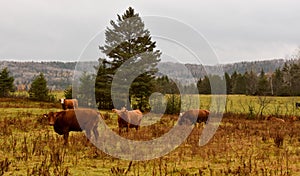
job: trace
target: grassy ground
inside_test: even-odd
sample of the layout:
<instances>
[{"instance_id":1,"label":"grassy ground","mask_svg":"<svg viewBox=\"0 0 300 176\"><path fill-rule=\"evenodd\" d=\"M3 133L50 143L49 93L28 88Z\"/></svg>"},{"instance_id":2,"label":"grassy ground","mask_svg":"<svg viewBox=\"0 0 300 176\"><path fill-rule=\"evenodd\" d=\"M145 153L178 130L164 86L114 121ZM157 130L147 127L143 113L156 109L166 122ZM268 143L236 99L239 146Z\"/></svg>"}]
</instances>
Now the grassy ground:
<instances>
[{"instance_id":1,"label":"grassy ground","mask_svg":"<svg viewBox=\"0 0 300 176\"><path fill-rule=\"evenodd\" d=\"M224 115L222 122L216 133L207 145L198 147L199 138L204 127L200 125L196 126L186 141L168 155L149 161L131 162L111 157L99 150L87 141L83 133L70 132L69 146L64 146L62 136L57 135L46 120L42 118L42 114L52 111L60 111L60 102L55 103L33 102L26 99L0 99L0 174L9 175L121 175L129 169L126 175L300 175L300 121L283 123L252 119L248 120L249 106L259 110L260 105L257 97L245 96L229 96L227 107L228 113ZM161 135L168 131L176 121L176 116L165 115L157 124L146 127L141 127L140 131L136 132L132 129L128 134L124 133L123 136L137 140L147 140ZM271 101L264 109L264 114L273 114L277 111L284 115L297 114L298 110L293 108L294 103L298 98L270 97ZM100 111L107 116L106 122L111 129L117 130L117 116L106 111ZM201 96L202 107L207 108L210 96Z\"/></svg>"},{"instance_id":2,"label":"grassy ground","mask_svg":"<svg viewBox=\"0 0 300 176\"><path fill-rule=\"evenodd\" d=\"M287 115L285 116L295 115L300 116L300 109L296 109L295 104L296 102L300 102L300 97L281 97L263 96L259 97L259 96L234 95L233 95L228 95L226 99L225 113L226 112L237 113L242 113L247 114L252 113L255 115L260 115L261 111L263 115ZM200 104L201 108L208 109L209 109L211 100L211 96L209 95L201 95L200 98Z\"/></svg>"}]
</instances>

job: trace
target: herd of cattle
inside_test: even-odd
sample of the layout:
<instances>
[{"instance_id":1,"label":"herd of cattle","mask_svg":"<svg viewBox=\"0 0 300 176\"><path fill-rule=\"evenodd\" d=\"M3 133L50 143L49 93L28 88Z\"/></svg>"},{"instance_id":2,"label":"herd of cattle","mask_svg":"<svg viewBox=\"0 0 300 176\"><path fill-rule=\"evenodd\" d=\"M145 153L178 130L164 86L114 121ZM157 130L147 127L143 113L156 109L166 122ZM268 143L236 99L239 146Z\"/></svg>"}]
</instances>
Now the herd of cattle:
<instances>
[{"instance_id":1,"label":"herd of cattle","mask_svg":"<svg viewBox=\"0 0 300 176\"><path fill-rule=\"evenodd\" d=\"M92 132L96 141L98 139L99 135L97 128L100 121L101 116L100 112L92 109L78 108L78 101L75 99L61 99L61 102L63 111L57 112L49 112L48 114L44 114L44 117L48 119L49 125L54 126L54 131L60 135L63 135L65 145L68 144L68 137L70 131L85 131L89 140ZM118 123L119 135L124 127L128 133L129 128L134 128L138 130L141 123L143 117L143 113L139 110L133 110L129 111L125 108L119 109L112 109L112 112L117 114L118 118ZM185 124L190 126L194 120L196 124L197 123L207 122L210 113L208 110L200 109L193 109L180 114L178 124L181 125ZM270 116L265 119L271 121L285 123L283 119L271 116ZM297 120L297 116L292 116L290 120L295 121Z\"/></svg>"}]
</instances>

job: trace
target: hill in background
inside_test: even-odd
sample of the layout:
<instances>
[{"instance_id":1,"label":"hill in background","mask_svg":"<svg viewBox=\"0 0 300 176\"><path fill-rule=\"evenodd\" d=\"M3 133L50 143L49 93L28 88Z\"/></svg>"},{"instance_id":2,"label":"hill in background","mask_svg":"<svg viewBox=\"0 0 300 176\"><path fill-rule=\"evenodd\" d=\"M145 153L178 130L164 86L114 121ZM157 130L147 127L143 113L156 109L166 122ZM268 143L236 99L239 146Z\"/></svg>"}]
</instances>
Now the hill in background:
<instances>
[{"instance_id":1,"label":"hill in background","mask_svg":"<svg viewBox=\"0 0 300 176\"><path fill-rule=\"evenodd\" d=\"M0 61L0 69L7 67L14 78L16 87L21 90L24 89L28 89L33 79L41 73L45 75L50 90L65 90L68 86L72 85L72 81L76 64L76 62L26 62L4 61ZM87 68L94 69L93 66L96 62L86 62L85 64ZM79 72L83 72L83 69L77 68Z\"/></svg>"},{"instance_id":2,"label":"hill in background","mask_svg":"<svg viewBox=\"0 0 300 176\"><path fill-rule=\"evenodd\" d=\"M72 85L72 81L76 64L76 62L32 62L0 61L0 69L7 67L12 75L15 79L15 84L20 90L24 89L28 89L34 77L38 75L42 72L45 76L47 80L49 88L52 90L62 90L66 89L70 85ZM225 64L217 66L207 66L192 64L184 64L191 72L196 79L202 78L206 74L206 70L212 70L217 69L221 66L225 72L229 73L231 75L235 70L239 73L244 73L251 70L259 74L262 69L267 73L271 73L274 72L276 68L281 68L285 62L293 62L282 59L277 59L275 60L271 60L248 62L241 62L230 64ZM193 83L193 80L188 80L186 76L180 68L184 65L180 63L162 62L158 64L158 68L163 70L165 74L172 76L179 80L184 80L186 84ZM77 67L76 70L79 73L87 70L94 71L94 66L98 66L98 62L85 62L80 64L81 68Z\"/></svg>"}]
</instances>

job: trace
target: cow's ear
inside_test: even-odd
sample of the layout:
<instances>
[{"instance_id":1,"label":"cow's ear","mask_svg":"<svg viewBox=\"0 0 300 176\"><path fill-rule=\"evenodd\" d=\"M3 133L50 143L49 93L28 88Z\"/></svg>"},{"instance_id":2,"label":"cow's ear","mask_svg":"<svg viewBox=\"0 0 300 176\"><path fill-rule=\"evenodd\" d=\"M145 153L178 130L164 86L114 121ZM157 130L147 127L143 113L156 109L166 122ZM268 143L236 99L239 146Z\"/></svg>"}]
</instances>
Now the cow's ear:
<instances>
[{"instance_id":1,"label":"cow's ear","mask_svg":"<svg viewBox=\"0 0 300 176\"><path fill-rule=\"evenodd\" d=\"M54 115L53 115L56 119L64 115L65 113L65 111L63 111L59 112L54 113Z\"/></svg>"}]
</instances>

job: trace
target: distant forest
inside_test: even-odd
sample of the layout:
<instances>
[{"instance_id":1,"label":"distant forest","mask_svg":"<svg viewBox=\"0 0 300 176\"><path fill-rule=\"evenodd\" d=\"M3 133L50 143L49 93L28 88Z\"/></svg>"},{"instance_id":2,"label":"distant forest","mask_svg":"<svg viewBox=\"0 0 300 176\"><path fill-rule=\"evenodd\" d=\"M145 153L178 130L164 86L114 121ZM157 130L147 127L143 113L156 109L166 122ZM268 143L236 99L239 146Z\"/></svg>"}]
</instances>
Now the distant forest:
<instances>
[{"instance_id":1,"label":"distant forest","mask_svg":"<svg viewBox=\"0 0 300 176\"><path fill-rule=\"evenodd\" d=\"M193 64L184 64L198 81L197 84L200 94L209 94L210 90L209 79L219 79L226 80L228 94L243 94L256 95L260 94L273 95L279 95L283 96L290 95L300 95L300 71L299 60L291 60L277 59L275 60L270 60L250 62L242 62L231 64L227 64L221 65L226 75L207 75L205 70L210 69L210 70L217 69L217 66L205 66ZM72 85L72 81L76 64L76 62L26 62L4 61L0 61L0 70L7 67L10 73L15 79L14 84L17 90L28 90L33 79L40 73L44 74L50 90L65 90L68 86ZM178 67L180 63L164 62L158 63L158 68L163 69L166 74L171 75L182 82L184 79L186 89L191 86L196 86L194 80L188 80ZM168 93L174 89L167 86L173 81L158 74L160 83L161 89L165 86L171 89L162 91ZM85 62L84 64L85 70L90 70L94 72L96 66L98 66L98 62ZM80 71L79 67L76 71ZM194 83L193 85L189 84Z\"/></svg>"},{"instance_id":2,"label":"distant forest","mask_svg":"<svg viewBox=\"0 0 300 176\"><path fill-rule=\"evenodd\" d=\"M28 91L30 87L32 80L41 73L44 74L48 84L48 88L51 90L65 90L68 86L72 85L72 81L74 73L75 68L77 63L75 62L26 62L4 61L0 61L0 69L7 68L12 76L14 77L14 82L16 89L21 91L24 90ZM85 65L90 68L93 69L94 62L86 62Z\"/></svg>"}]
</instances>

